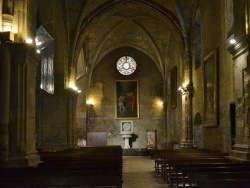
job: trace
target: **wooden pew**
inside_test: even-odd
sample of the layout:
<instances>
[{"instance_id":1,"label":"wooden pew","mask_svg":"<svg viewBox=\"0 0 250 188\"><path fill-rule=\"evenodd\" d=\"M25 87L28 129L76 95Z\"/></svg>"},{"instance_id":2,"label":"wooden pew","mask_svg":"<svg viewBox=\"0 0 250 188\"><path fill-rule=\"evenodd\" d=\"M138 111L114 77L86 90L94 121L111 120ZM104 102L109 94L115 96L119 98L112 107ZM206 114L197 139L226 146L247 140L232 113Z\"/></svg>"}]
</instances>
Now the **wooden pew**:
<instances>
[{"instance_id":1,"label":"wooden pew","mask_svg":"<svg viewBox=\"0 0 250 188\"><path fill-rule=\"evenodd\" d=\"M72 149L58 152L48 153L43 153L42 157L41 157L44 162L37 167L30 168L4 168L0 169L0 181L2 186L9 187L30 187L45 186L50 187L65 186L103 186L122 187L122 150L120 146L115 147L92 147L77 149Z\"/></svg>"},{"instance_id":2,"label":"wooden pew","mask_svg":"<svg viewBox=\"0 0 250 188\"><path fill-rule=\"evenodd\" d=\"M193 153L184 153L176 155L172 155L164 156L162 160L163 162L161 168L162 168L161 173L165 180L166 178L167 182L168 180L169 175L173 172L175 172L175 165L180 164L198 163L198 159L203 159L203 161L199 160L200 161L199 163L205 163L209 162L207 160L214 163L219 163L224 162L222 163L229 162L231 161L227 159L226 159L224 154L208 153L195 153L191 152Z\"/></svg>"},{"instance_id":3,"label":"wooden pew","mask_svg":"<svg viewBox=\"0 0 250 188\"><path fill-rule=\"evenodd\" d=\"M177 150L168 149L164 150L156 150L155 153L155 170L158 174L162 174L163 178L165 173L165 168L168 168L168 160L169 158L184 157L182 158L188 157L200 155L203 156L205 155L210 156L214 155L215 156L228 156L228 154L216 152L208 151L210 150L196 149L183 149Z\"/></svg>"},{"instance_id":4,"label":"wooden pew","mask_svg":"<svg viewBox=\"0 0 250 188\"><path fill-rule=\"evenodd\" d=\"M155 170L159 175L160 173L170 185L172 187L187 187L186 180L187 182L187 176L184 169L184 175L182 168L186 168L190 165L196 166L193 168L200 168L202 165L204 170L211 169L214 167L222 169L227 169L227 171L232 171L238 168L238 172L242 172L245 169L247 172L249 167L246 167L246 164L238 163L233 163L227 158L228 154L216 152L212 152L204 150L189 150L167 150L155 151ZM248 175L244 175L243 178L247 176ZM223 167L217 167L221 165ZM224 167L226 166L232 166L230 167ZM235 167L239 165L241 167ZM233 178L233 175L229 176ZM209 187L214 187L210 185Z\"/></svg>"},{"instance_id":5,"label":"wooden pew","mask_svg":"<svg viewBox=\"0 0 250 188\"><path fill-rule=\"evenodd\" d=\"M97 170L87 171L82 168L78 168L74 167L74 168L20 168L9 168L1 169L0 176L1 187L39 187L43 186L48 187L53 187L64 186L62 187L71 186L111 186L122 187L122 178L120 173L116 171L101 171Z\"/></svg>"},{"instance_id":6,"label":"wooden pew","mask_svg":"<svg viewBox=\"0 0 250 188\"><path fill-rule=\"evenodd\" d=\"M170 184L171 187L178 186L182 186L184 180L183 177L184 177L181 170L183 170L180 168L184 165L190 165L211 164L215 164L228 163L229 161L228 159L221 157L216 157L212 156L210 157L206 156L204 157L197 157L178 159L180 158L174 159L170 159L169 162L169 168L166 173L166 178Z\"/></svg>"},{"instance_id":7,"label":"wooden pew","mask_svg":"<svg viewBox=\"0 0 250 188\"><path fill-rule=\"evenodd\" d=\"M249 188L250 183L250 179L227 179L223 180L211 180L197 181L196 184L196 188Z\"/></svg>"},{"instance_id":8,"label":"wooden pew","mask_svg":"<svg viewBox=\"0 0 250 188\"><path fill-rule=\"evenodd\" d=\"M194 185L195 185L195 175L198 174L203 175L201 174L216 173L235 172L239 172L250 171L250 164L248 163L233 163L229 164L219 164L218 166L209 164L203 166L199 165L196 165L190 166L186 168L182 168L183 181L184 181L183 185L187 185L187 183L190 187Z\"/></svg>"},{"instance_id":9,"label":"wooden pew","mask_svg":"<svg viewBox=\"0 0 250 188\"><path fill-rule=\"evenodd\" d=\"M213 172L205 173L207 172L197 173L189 173L188 176L189 188L194 187L196 187L196 182L199 181L219 180L228 179L250 179L250 171L237 171L233 172Z\"/></svg>"}]
</instances>

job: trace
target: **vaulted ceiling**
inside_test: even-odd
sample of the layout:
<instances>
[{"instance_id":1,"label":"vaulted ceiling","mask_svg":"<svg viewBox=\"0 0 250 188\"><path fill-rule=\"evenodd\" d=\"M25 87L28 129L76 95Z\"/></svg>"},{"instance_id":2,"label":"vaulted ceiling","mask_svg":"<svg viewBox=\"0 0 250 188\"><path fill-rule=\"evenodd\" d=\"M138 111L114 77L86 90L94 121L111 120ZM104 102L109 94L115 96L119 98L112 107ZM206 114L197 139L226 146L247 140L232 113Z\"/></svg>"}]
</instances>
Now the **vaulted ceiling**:
<instances>
[{"instance_id":1,"label":"vaulted ceiling","mask_svg":"<svg viewBox=\"0 0 250 188\"><path fill-rule=\"evenodd\" d=\"M137 49L148 55L156 64L159 70L163 70L166 63L169 50L170 43L177 43L180 56L185 49L185 39L190 34L193 8L195 8L196 0L83 0L65 0L61 5L65 23L68 28L66 32L69 42L73 61L77 59L81 48L85 49L86 56L89 66L93 69L104 56L110 52L122 46L129 46ZM40 9L49 10L48 6L56 6L49 0L47 5L44 1L40 1Z\"/></svg>"}]
</instances>

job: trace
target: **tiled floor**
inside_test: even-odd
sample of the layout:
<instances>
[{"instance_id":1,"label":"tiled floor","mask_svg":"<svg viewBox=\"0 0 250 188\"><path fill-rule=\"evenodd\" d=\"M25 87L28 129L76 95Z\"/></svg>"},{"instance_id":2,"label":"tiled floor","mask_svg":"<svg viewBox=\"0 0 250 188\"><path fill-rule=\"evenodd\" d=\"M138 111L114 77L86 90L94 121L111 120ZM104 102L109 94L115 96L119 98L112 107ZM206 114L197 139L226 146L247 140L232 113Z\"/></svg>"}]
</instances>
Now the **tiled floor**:
<instances>
[{"instance_id":1,"label":"tiled floor","mask_svg":"<svg viewBox=\"0 0 250 188\"><path fill-rule=\"evenodd\" d=\"M150 156L124 156L123 159L123 188L168 188L168 184L164 183L160 176L155 173L154 168L154 160L151 159Z\"/></svg>"}]
</instances>

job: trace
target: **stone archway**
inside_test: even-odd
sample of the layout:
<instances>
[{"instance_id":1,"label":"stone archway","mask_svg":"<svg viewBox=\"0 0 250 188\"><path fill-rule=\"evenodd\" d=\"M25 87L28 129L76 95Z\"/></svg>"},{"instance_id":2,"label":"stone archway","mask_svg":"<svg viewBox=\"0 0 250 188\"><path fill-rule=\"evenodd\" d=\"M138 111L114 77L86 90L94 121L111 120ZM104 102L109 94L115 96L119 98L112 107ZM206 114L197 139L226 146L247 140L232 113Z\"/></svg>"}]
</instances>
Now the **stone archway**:
<instances>
[{"instance_id":1,"label":"stone archway","mask_svg":"<svg viewBox=\"0 0 250 188\"><path fill-rule=\"evenodd\" d=\"M203 143L204 139L203 132L204 131L202 123L202 118L199 112L198 111L195 115L194 121L193 134L194 143L194 147L197 147L199 149L203 149L204 147L204 141Z\"/></svg>"}]
</instances>

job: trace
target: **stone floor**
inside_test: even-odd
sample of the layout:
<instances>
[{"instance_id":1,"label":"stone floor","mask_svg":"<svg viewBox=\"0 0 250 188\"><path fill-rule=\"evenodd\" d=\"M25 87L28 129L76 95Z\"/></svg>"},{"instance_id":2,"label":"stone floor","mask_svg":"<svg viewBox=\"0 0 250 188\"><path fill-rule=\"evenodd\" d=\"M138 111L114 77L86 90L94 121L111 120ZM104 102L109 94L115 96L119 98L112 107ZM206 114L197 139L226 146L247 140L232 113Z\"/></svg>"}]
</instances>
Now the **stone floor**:
<instances>
[{"instance_id":1,"label":"stone floor","mask_svg":"<svg viewBox=\"0 0 250 188\"><path fill-rule=\"evenodd\" d=\"M154 160L151 159L150 156L123 156L123 188L168 188L168 184L164 183L160 176L155 173L154 168Z\"/></svg>"}]
</instances>

